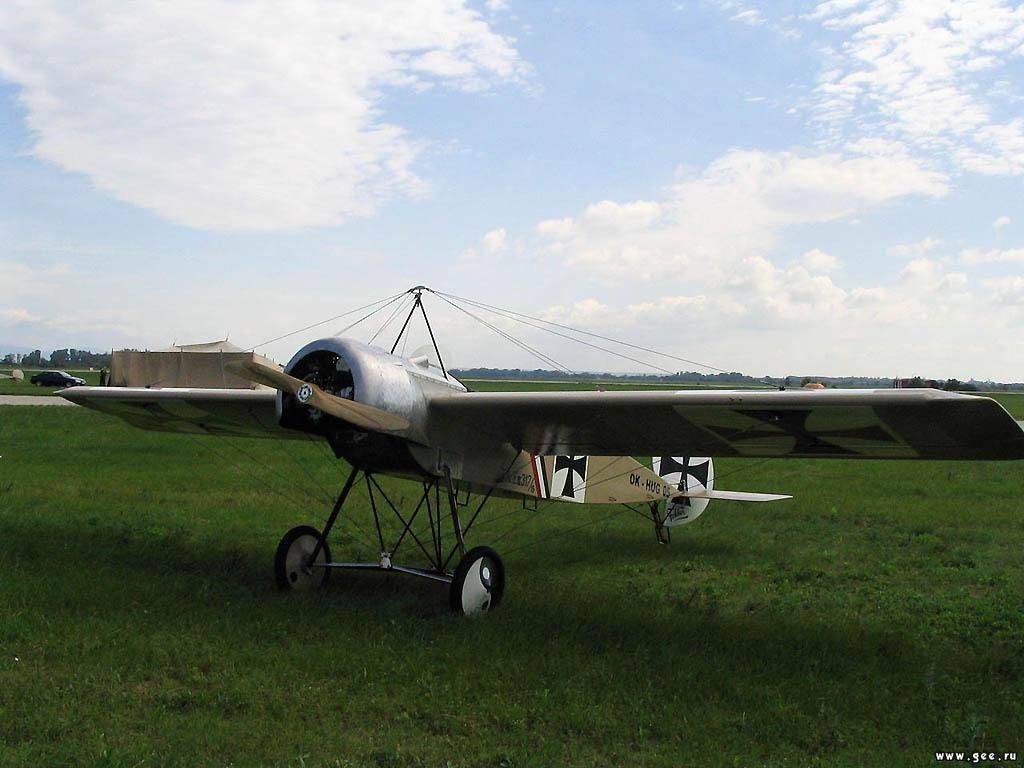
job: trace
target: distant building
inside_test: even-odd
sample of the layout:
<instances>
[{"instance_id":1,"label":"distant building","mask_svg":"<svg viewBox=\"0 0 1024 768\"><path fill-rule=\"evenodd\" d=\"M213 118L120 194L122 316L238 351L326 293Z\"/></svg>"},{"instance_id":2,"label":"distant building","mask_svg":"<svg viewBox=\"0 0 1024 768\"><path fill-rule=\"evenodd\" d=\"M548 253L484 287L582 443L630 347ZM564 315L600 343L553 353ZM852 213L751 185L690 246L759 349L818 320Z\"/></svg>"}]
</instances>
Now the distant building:
<instances>
[{"instance_id":1,"label":"distant building","mask_svg":"<svg viewBox=\"0 0 1024 768\"><path fill-rule=\"evenodd\" d=\"M910 388L941 388L941 385L935 380L926 380L918 376L907 379L897 377L893 379L893 388L897 389Z\"/></svg>"},{"instance_id":2,"label":"distant building","mask_svg":"<svg viewBox=\"0 0 1024 768\"><path fill-rule=\"evenodd\" d=\"M113 352L108 386L159 388L179 388L183 387L253 389L262 387L227 371L225 366L230 362L241 361L255 361L275 368L275 363L260 355L243 349L225 340L197 344L175 345L158 351L145 351L123 350Z\"/></svg>"}]
</instances>

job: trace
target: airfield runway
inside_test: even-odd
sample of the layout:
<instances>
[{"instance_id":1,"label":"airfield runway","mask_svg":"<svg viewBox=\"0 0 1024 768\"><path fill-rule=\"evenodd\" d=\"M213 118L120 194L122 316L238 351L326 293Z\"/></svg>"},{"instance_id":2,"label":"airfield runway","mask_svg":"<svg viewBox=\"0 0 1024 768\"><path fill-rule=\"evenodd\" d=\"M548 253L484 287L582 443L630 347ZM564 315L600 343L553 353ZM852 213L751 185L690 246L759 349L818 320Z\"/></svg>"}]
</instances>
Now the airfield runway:
<instances>
[{"instance_id":1,"label":"airfield runway","mask_svg":"<svg viewBox=\"0 0 1024 768\"><path fill-rule=\"evenodd\" d=\"M55 396L4 395L0 395L0 406L7 405L52 406L72 406L74 404L64 398Z\"/></svg>"}]
</instances>

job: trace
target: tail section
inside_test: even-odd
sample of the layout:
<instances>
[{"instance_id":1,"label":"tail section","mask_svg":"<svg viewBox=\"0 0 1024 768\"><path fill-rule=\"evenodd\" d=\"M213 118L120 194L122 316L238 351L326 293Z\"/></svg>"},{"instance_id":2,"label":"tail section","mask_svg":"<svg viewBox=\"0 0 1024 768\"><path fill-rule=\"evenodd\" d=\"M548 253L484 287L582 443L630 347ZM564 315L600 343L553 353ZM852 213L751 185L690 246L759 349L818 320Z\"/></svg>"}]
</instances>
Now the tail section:
<instances>
[{"instance_id":1,"label":"tail section","mask_svg":"<svg viewBox=\"0 0 1024 768\"><path fill-rule=\"evenodd\" d=\"M714 490L714 466L712 457L663 457L652 457L652 468L665 482L682 493L666 499L664 521L664 525L670 527L694 522L707 508L711 498L708 494Z\"/></svg>"},{"instance_id":2,"label":"tail section","mask_svg":"<svg viewBox=\"0 0 1024 768\"><path fill-rule=\"evenodd\" d=\"M652 467L667 486L676 488L676 494L666 494L664 517L661 524L667 527L677 526L693 522L705 511L712 499L743 502L766 502L791 499L790 495L714 490L714 465L711 457L652 457Z\"/></svg>"}]
</instances>

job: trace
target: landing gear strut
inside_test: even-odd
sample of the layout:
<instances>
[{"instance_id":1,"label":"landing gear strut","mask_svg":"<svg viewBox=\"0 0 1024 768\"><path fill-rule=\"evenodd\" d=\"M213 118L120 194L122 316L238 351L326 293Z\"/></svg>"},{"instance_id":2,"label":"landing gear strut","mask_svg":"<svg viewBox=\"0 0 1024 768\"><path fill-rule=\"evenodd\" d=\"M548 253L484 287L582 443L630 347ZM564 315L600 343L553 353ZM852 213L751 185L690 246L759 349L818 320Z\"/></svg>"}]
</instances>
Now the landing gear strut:
<instances>
[{"instance_id":1,"label":"landing gear strut","mask_svg":"<svg viewBox=\"0 0 1024 768\"><path fill-rule=\"evenodd\" d=\"M667 544L671 543L671 533L669 528L665 525L665 520L661 513L661 506L659 502L651 502L650 507L651 519L654 524L654 528L656 539L659 544Z\"/></svg>"},{"instance_id":2,"label":"landing gear strut","mask_svg":"<svg viewBox=\"0 0 1024 768\"><path fill-rule=\"evenodd\" d=\"M291 591L308 591L324 586L332 570L366 570L395 572L448 584L450 606L455 613L466 615L482 614L498 606L504 593L505 581L504 565L498 553L489 547L478 546L467 551L464 538L490 498L490 492L483 497L467 525L463 527L459 514L459 505L455 486L446 466L443 477L425 481L419 501L407 519L388 496L371 473L363 473L379 546L379 560L375 562L336 562L331 557L328 538L358 478L361 470L353 469L335 503L322 532L310 526L299 526L287 532L279 544L274 562L275 578L280 589ZM395 563L394 558L407 538L411 539L427 559L429 567L410 567ZM386 545L381 522L382 500L402 525L401 533L391 547ZM441 483L445 485L455 543L445 555L441 506ZM424 509L428 520L430 539L422 541L412 526ZM453 572L448 568L457 553L459 557Z\"/></svg>"}]
</instances>

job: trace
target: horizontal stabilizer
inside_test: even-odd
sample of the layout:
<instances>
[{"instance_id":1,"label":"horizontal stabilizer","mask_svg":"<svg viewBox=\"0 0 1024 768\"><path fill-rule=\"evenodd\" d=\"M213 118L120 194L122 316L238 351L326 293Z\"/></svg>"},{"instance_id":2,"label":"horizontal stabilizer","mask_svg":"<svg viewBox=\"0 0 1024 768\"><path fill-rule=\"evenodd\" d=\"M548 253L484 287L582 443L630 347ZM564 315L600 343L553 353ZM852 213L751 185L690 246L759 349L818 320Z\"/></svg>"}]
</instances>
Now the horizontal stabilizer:
<instances>
[{"instance_id":1,"label":"horizontal stabilizer","mask_svg":"<svg viewBox=\"0 0 1024 768\"><path fill-rule=\"evenodd\" d=\"M792 499L792 495L758 493L754 492L711 490L703 490L699 491L677 493L673 498L708 499L745 502L767 502Z\"/></svg>"}]
</instances>

